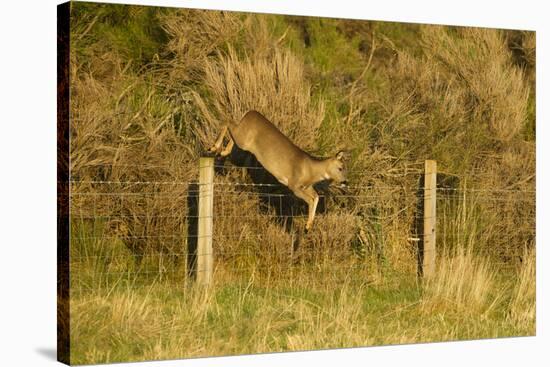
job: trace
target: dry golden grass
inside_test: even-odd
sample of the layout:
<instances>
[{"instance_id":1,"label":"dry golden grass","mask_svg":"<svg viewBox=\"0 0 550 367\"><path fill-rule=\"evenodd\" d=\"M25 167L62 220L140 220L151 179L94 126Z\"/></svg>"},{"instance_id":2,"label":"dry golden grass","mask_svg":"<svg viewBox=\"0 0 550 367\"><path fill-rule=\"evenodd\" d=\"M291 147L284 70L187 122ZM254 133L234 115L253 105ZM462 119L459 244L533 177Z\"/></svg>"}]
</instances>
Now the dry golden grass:
<instances>
[{"instance_id":1,"label":"dry golden grass","mask_svg":"<svg viewBox=\"0 0 550 367\"><path fill-rule=\"evenodd\" d=\"M289 38L309 31L279 18L230 13L182 10L165 13L158 19L168 38L164 49L147 64L137 68L116 50L99 43L72 55L71 152L73 234L71 248L71 321L74 363L107 362L436 341L532 334L534 330L534 252L520 253L534 243L534 141L524 141L521 132L527 121L529 78L514 62L500 31L421 26L419 50L400 49L382 36L383 47L393 49L391 54L372 51L373 65L356 65L359 72L339 71L335 83L307 49ZM162 255L187 252L190 183L198 177L198 157L210 146L222 123L239 120L248 109L258 109L304 150L321 155L348 147L351 188L348 196L327 195L325 211L319 211L313 230L304 237L304 205L299 200L267 203L256 188L235 188L234 182L253 183L252 171L226 170L217 174L214 225L215 276L213 286L205 293L189 284L185 261L169 262ZM410 239L416 214L418 178L425 158L436 158L442 171L459 175L461 188L481 190L442 194L438 203L438 275L422 284L417 279L417 249ZM87 16L75 29L74 51L94 33L93 18ZM534 34L526 33L520 42L527 65L534 65ZM296 217L291 227L277 217L282 207ZM139 268L134 258L137 253L150 256ZM517 273L513 269L519 254L524 262ZM273 195L285 193L281 187L263 191ZM174 241L153 239L160 235L177 236ZM525 194L490 191L517 189ZM150 240L128 241L139 235Z\"/></svg>"},{"instance_id":2,"label":"dry golden grass","mask_svg":"<svg viewBox=\"0 0 550 367\"><path fill-rule=\"evenodd\" d=\"M526 249L524 252L523 260L513 292L509 308L510 312L509 317L518 327L528 330L533 333L535 332L536 302L536 264L535 251Z\"/></svg>"},{"instance_id":3,"label":"dry golden grass","mask_svg":"<svg viewBox=\"0 0 550 367\"><path fill-rule=\"evenodd\" d=\"M474 28L463 28L457 29L458 37L451 38L448 30L443 27L425 27L422 35L429 58L441 65L444 72L451 73L455 78L457 84L468 91L467 102L471 108L472 118L476 123L487 124L496 138L505 141L510 141L522 128L525 123L527 100L529 93L529 89L524 80L523 70L513 67L509 52L502 34L497 30Z\"/></svg>"},{"instance_id":4,"label":"dry golden grass","mask_svg":"<svg viewBox=\"0 0 550 367\"><path fill-rule=\"evenodd\" d=\"M326 115L323 98L313 97L312 82L305 73L306 62L284 46L285 33L281 36L271 33L269 18L230 13L182 10L166 14L159 20L169 36L167 51L171 56L154 61L151 68L135 72L115 52L104 52L81 69L77 58L73 56L73 80L71 154L71 169L77 181L190 181L197 177L196 160L205 147L210 146L221 124L229 120L237 121L247 109L257 109L266 115L299 145L310 152L336 150L345 146L351 148L350 177L352 183L415 188L416 175L401 175L416 161L440 154L440 165L455 173L476 163L478 155L492 143L482 134L500 136L498 132L483 133L471 124L484 124L480 116L490 109L489 119L516 126L525 108L524 94L528 89L509 59L503 39L498 32L487 30L460 30L458 37L442 27L427 28L423 34L423 59L399 50L396 62L389 68L390 94L372 95L364 78L353 81L353 93L343 89L343 100L352 99L343 120ZM117 190L125 193L152 190L159 195L149 200L141 198L118 202L90 197L74 202L74 209L82 214L132 218L121 223L118 233L129 235L156 233L184 233L188 188L184 185L102 187L79 183L74 192ZM471 183L484 188L532 188L534 183L534 145L513 142L504 150L485 160L484 175ZM410 209L405 217L383 223L389 240L386 249L396 267L411 267L415 255L407 241L411 213ZM411 198L389 191L375 193L387 207L387 216L412 203ZM520 218L531 213L531 207L515 201L503 210L516 222L510 228L525 225ZM256 198L234 200L235 212L243 212L260 206ZM380 119L374 126L364 121L368 109L381 104ZM161 213L174 212L174 208L180 208L172 220L154 221ZM347 205L349 214L356 214L353 202L338 200L329 205ZM379 140L373 150L361 141L365 135ZM457 161L454 146L466 145L463 158ZM517 128L497 128L510 140ZM234 46L243 36L249 48L237 51ZM110 60L108 74L97 72L106 59ZM492 69L476 78L476 70ZM76 28L84 33L89 27L83 24ZM75 37L76 47L85 37ZM272 238L286 238L282 231ZM263 225L256 228L255 233L262 233ZM487 206L484 211L490 212L495 206ZM228 182L244 178L233 176ZM526 48L531 38L525 37ZM353 194L366 194L357 189ZM233 225L230 220L222 228ZM359 226L369 226L368 221Z\"/></svg>"},{"instance_id":5,"label":"dry golden grass","mask_svg":"<svg viewBox=\"0 0 550 367\"><path fill-rule=\"evenodd\" d=\"M197 103L210 128L215 127L215 131L219 130L222 124L230 122L238 122L247 111L252 110L260 111L298 145L309 151L315 150L316 133L324 117L323 104L313 101L311 97L311 88L304 76L303 63L288 51L275 48L268 55L264 55L265 51L241 57L231 47L226 55L219 54L217 58L205 64L205 84L210 92L210 103L205 102L201 97L197 96ZM215 137L212 133L208 135L208 141L213 141Z\"/></svg>"},{"instance_id":6,"label":"dry golden grass","mask_svg":"<svg viewBox=\"0 0 550 367\"><path fill-rule=\"evenodd\" d=\"M81 73L80 77L73 81L73 92L71 102L71 169L74 182L71 192L84 194L73 197L71 210L79 217L98 220L111 218L122 236L144 236L166 231L165 233L182 233L186 213L188 188L186 184L198 175L187 167L199 157L188 143L181 140L183 127L173 118L185 108L168 102L143 77L131 75L126 71L116 72L116 81L98 81L90 74ZM139 243L135 241L126 245L141 253L148 249L175 251L159 243ZM157 218L167 212L174 214L160 223ZM139 182L176 182L173 184L139 184ZM137 192L144 194L139 196L131 194ZM192 141L192 137L188 135L188 141ZM125 182L138 182L131 185Z\"/></svg>"},{"instance_id":7,"label":"dry golden grass","mask_svg":"<svg viewBox=\"0 0 550 367\"><path fill-rule=\"evenodd\" d=\"M503 283L495 279L495 268L466 253L442 258L440 278L429 282L422 288L414 282L414 278L403 278L394 283L377 283L368 283L368 276L361 279L356 272L336 271L327 276L327 268L318 272L297 267L292 279L255 272L239 276L232 267L225 269L223 264L218 264L212 286L206 290L176 281L158 281L136 288L128 287L125 280L92 294L77 292L71 297L73 363L93 363L206 356L393 344L524 335L531 335L534 330L532 303L526 298L513 298L510 304L502 297ZM520 288L527 284L519 280L510 284ZM504 318L506 313L515 319Z\"/></svg>"},{"instance_id":8,"label":"dry golden grass","mask_svg":"<svg viewBox=\"0 0 550 367\"><path fill-rule=\"evenodd\" d=\"M499 301L501 296L495 288L497 271L493 267L490 260L484 258L474 254L471 247L466 249L459 248L449 253L439 254L437 269L433 277L428 278L425 291L425 305L428 312L437 312L437 308L442 306L453 309L458 309L465 314L485 315L495 307Z\"/></svg>"},{"instance_id":9,"label":"dry golden grass","mask_svg":"<svg viewBox=\"0 0 550 367\"><path fill-rule=\"evenodd\" d=\"M236 13L217 11L179 9L161 17L161 25L170 37L166 51L175 55L174 59L169 59L167 66L158 60L160 71L164 73L166 78L165 82L168 86L183 88L186 82L200 79L203 71L203 66L211 54L235 37L243 25Z\"/></svg>"}]
</instances>

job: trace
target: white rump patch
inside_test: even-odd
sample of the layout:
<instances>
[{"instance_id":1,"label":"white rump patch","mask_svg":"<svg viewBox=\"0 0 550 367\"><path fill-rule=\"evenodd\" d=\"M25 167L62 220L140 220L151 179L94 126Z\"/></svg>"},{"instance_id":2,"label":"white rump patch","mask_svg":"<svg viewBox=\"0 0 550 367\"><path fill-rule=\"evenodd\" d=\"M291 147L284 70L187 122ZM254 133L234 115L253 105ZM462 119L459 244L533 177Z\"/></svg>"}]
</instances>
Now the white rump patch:
<instances>
[{"instance_id":1,"label":"white rump patch","mask_svg":"<svg viewBox=\"0 0 550 367\"><path fill-rule=\"evenodd\" d=\"M288 178L284 177L280 178L282 179L278 179L279 182L286 186L288 186Z\"/></svg>"}]
</instances>

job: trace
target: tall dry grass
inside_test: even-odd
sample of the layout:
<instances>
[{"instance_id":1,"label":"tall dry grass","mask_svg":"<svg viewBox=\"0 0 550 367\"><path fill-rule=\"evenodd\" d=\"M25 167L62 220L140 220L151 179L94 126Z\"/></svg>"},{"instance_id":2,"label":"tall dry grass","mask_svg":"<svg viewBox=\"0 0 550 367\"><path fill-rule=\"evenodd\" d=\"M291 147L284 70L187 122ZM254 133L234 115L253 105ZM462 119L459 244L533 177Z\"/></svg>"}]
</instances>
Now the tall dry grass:
<instances>
[{"instance_id":1,"label":"tall dry grass","mask_svg":"<svg viewBox=\"0 0 550 367\"><path fill-rule=\"evenodd\" d=\"M438 264L437 269L433 277L428 278L425 290L425 302L428 312L439 312L441 306L444 313L446 309L459 309L462 314L486 314L499 304L502 290L495 289L497 272L490 260L475 254L471 247L465 249L459 248L438 255Z\"/></svg>"},{"instance_id":2,"label":"tall dry grass","mask_svg":"<svg viewBox=\"0 0 550 367\"><path fill-rule=\"evenodd\" d=\"M504 290L489 265L464 251L442 259L443 278L431 281L422 289L405 281L398 286L383 284L373 286L344 271L321 277L312 277L310 272L298 272L290 279L253 273L236 281L234 269L218 264L212 286L205 290L169 282L152 283L138 288L126 287L123 274L121 281L93 294L75 296L71 298L73 356L75 363L94 363L223 355L393 344L507 336L532 333L534 324L530 316L519 325L503 319L503 314L521 315L510 311L505 298L497 296ZM521 298L522 306L511 310L529 311L529 302Z\"/></svg>"},{"instance_id":3,"label":"tall dry grass","mask_svg":"<svg viewBox=\"0 0 550 367\"><path fill-rule=\"evenodd\" d=\"M493 30L477 28L461 28L456 30L458 37L451 38L448 30L442 27L425 28L422 35L428 57L443 66L443 70L455 76L457 83L468 90L468 102L472 108L472 119L477 123L486 124L497 139L504 141L510 141L521 129L525 123L527 101L529 89L524 80L523 70L512 67L511 55L502 33L497 30Z\"/></svg>"},{"instance_id":4,"label":"tall dry grass","mask_svg":"<svg viewBox=\"0 0 550 367\"><path fill-rule=\"evenodd\" d=\"M179 9L162 16L160 22L169 37L165 51L173 56L156 62L162 73L166 74L166 84L175 88L185 88L187 82L196 82L202 78L203 66L210 56L229 42L235 37L242 28L242 24L237 13L218 11Z\"/></svg>"},{"instance_id":5,"label":"tall dry grass","mask_svg":"<svg viewBox=\"0 0 550 367\"><path fill-rule=\"evenodd\" d=\"M534 144L520 133L529 114L529 76L514 62L500 31L466 30L424 26L417 29L422 41L415 50L396 46L384 33L370 45L382 42L383 53L372 47L355 70L337 70L338 80L330 80L325 67L354 63L347 55L324 55L319 62L320 46L313 27L281 18L221 12L183 10L166 12L157 18L168 39L159 53L139 68L109 44L95 43L93 17L87 17L73 30L71 152L73 233L72 254L72 323L76 360L86 362L131 360L353 346L499 336L531 333L534 325L534 253L526 255L516 281L503 280L524 247L534 246L534 196L490 190L534 191ZM222 123L239 120L248 109L258 109L303 149L320 156L346 147L349 152L351 195L328 195L310 233L303 237L305 205L295 198L282 204L261 194L289 194L280 186L271 191L236 187L235 182L254 183L253 173L229 168L217 170L214 227L215 274L213 287L206 293L196 293L189 287L185 264L164 262L158 254L186 254L189 237L191 182L198 177L198 157L211 145ZM442 172L457 175L464 190L440 195L438 231L439 275L421 285L416 282L417 248L411 239L416 215L418 179L424 158L436 158ZM534 38L530 34L520 40L528 64L534 64ZM138 268L134 255L148 255L150 259ZM279 214L296 215L291 227ZM312 38L309 46L299 46L305 36ZM351 50L356 43L351 42L338 50ZM160 235L174 236L173 240L153 239ZM76 52L85 44L89 53Z\"/></svg>"},{"instance_id":6,"label":"tall dry grass","mask_svg":"<svg viewBox=\"0 0 550 367\"><path fill-rule=\"evenodd\" d=\"M98 80L90 73L80 72L78 78L72 80L71 111L71 167L73 200L71 209L75 216L88 221L109 222L113 225L96 228L106 228L103 233L88 234L92 236L102 235L123 237L129 249L139 254L150 251L183 252L175 248L182 245L171 242L147 241L131 237L143 237L165 233L184 233L188 188L185 184L197 176L197 172L191 169L199 154L189 143L193 140L193 136L177 117L185 113L185 106L166 99L146 76L132 74L118 59L119 67L112 70L114 79ZM175 184L147 184L147 182L175 182ZM173 213L169 218L166 213ZM142 193L138 196L131 193Z\"/></svg>"},{"instance_id":7,"label":"tall dry grass","mask_svg":"<svg viewBox=\"0 0 550 367\"><path fill-rule=\"evenodd\" d=\"M526 249L524 253L522 264L518 273L518 278L513 289L512 296L509 306L509 316L510 320L519 327L534 333L535 329L536 305L536 261L534 249Z\"/></svg>"},{"instance_id":8,"label":"tall dry grass","mask_svg":"<svg viewBox=\"0 0 550 367\"><path fill-rule=\"evenodd\" d=\"M359 78L340 90L342 117L326 113L326 105L335 103L316 94L314 75L305 71L313 66L285 45L285 37L289 37L288 26L282 35L273 32L273 18L234 13L181 10L163 14L159 20L168 37L165 51L146 68L135 70L115 52L102 50L102 56L87 62L91 66L80 70L78 56L73 58L72 149L72 172L77 180L126 181L190 181L196 177L196 158L211 144L221 124L239 120L248 109L258 109L301 147L313 153L333 151L345 147L350 149L350 177L355 184L404 187L403 193L417 186L417 176L399 174L404 170L421 173L415 162L437 156L441 168L460 173L471 166L486 171L471 184L486 188L506 188L510 185L523 189L533 188L534 156L532 146L516 141L525 113L527 87L522 72L513 65L504 40L498 31L476 29L468 30L434 27L422 28L422 57L397 49L397 57L387 69L381 70L380 63L367 64ZM187 187L183 185L165 185L160 187L141 187L173 198L100 203L96 213L113 218L124 216L131 219L122 224L122 234L184 233ZM414 197L383 190L377 194L387 208L388 224L388 252L395 264L414 264L414 254L406 240L409 230L410 210L400 217L393 218L391 212L414 204ZM512 213L509 218L517 228L523 215L529 216L533 208L515 200L503 212ZM369 88L369 77L387 72L389 81L373 93ZM249 198L233 201L238 213L261 205L260 201ZM510 142L491 157L483 156L493 144L494 136ZM76 51L93 29L82 23L76 30L84 35L74 37ZM155 221L155 215L182 207L173 221ZM350 214L360 214L351 200L329 200L329 205L347 206ZM111 60L109 75L96 72L106 58ZM361 220L358 226L371 230L371 221ZM79 207L89 211L93 203L83 201ZM374 125L368 120L373 112L380 117ZM220 181L243 180L237 176L225 176ZM374 147L363 143L363 136L375 141ZM102 190L98 187L81 186L80 190ZM460 160L454 152L462 144ZM369 202L370 211L377 211L375 203ZM486 205L483 210L488 212L495 207ZM369 193L357 190L353 194L364 195ZM348 245L358 239L351 236Z\"/></svg>"},{"instance_id":9,"label":"tall dry grass","mask_svg":"<svg viewBox=\"0 0 550 367\"><path fill-rule=\"evenodd\" d=\"M380 104L384 105L383 111L388 127L388 137L381 136L391 150L401 151L403 142L411 149L410 153L417 157L437 156L441 164L458 172L462 172L473 166L484 166L482 159L486 159L487 152L508 145L514 146L520 138L518 134L526 124L528 100L530 88L522 70L514 65L511 52L507 48L506 43L500 32L495 30L468 28L460 29L426 26L421 28L421 57L396 49L397 58L388 70L390 83L389 94L380 94ZM460 160L452 152L453 146L462 146L463 155ZM389 140L395 136L400 138L395 142ZM416 131L424 131L423 137Z\"/></svg>"},{"instance_id":10,"label":"tall dry grass","mask_svg":"<svg viewBox=\"0 0 550 367\"><path fill-rule=\"evenodd\" d=\"M305 78L303 62L287 51L276 48L266 55L264 51L241 57L231 48L226 55L220 54L204 66L205 76L204 82L209 91L210 104L197 95L197 104L209 127L214 127L217 131L222 124L230 122L237 123L249 109L260 111L296 144L310 151L315 150L316 134L324 117L323 103L311 99L311 86ZM215 137L210 134L209 138L212 142Z\"/></svg>"}]
</instances>

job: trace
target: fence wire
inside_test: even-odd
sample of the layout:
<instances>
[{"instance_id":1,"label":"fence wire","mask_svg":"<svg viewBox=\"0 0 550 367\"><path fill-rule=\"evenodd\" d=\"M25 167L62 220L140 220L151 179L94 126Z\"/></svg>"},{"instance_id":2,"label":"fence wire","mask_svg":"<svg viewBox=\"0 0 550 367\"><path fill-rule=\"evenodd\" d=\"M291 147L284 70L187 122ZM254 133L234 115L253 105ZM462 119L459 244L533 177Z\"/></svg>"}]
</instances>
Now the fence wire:
<instances>
[{"instance_id":1,"label":"fence wire","mask_svg":"<svg viewBox=\"0 0 550 367\"><path fill-rule=\"evenodd\" d=\"M221 274L225 277L273 276L290 279L298 275L316 278L344 276L365 283L417 279L419 250L424 240L423 225L425 218L423 204L425 199L437 197L436 238L438 257L449 256L464 248L486 258L505 276L520 266L525 248L535 247L535 191L454 186L444 186L425 192L419 179L422 175L421 165L413 165L401 175L410 177L406 184L382 184L378 182L351 185L345 190L337 190L328 186L318 187L319 201L312 230L305 234L304 229L308 213L307 205L285 187L275 182L256 182L239 176L240 169L216 166L215 170L225 170L226 174L217 175L212 189L214 202L212 239L215 277ZM199 211L198 207L201 184L195 181L129 181L73 180L70 187L71 230L70 245L71 289L77 292L89 292L117 285L132 289L167 283L178 288L196 276ZM245 167L256 171L260 167Z\"/></svg>"}]
</instances>

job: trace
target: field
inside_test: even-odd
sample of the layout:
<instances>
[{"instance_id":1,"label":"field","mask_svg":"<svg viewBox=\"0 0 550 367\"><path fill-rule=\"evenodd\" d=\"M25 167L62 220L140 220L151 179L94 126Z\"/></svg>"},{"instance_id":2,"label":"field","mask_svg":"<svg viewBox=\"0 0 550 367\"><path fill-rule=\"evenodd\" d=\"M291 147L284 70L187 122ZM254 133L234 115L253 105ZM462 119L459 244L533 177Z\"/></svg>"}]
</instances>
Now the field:
<instances>
[{"instance_id":1,"label":"field","mask_svg":"<svg viewBox=\"0 0 550 367\"><path fill-rule=\"evenodd\" d=\"M535 335L535 34L530 32L145 7L72 3L71 13L70 188L70 300L70 325L71 363L80 364L487 338ZM306 206L279 185L246 153L236 150L225 160L217 160L214 194L214 277L210 288L197 287L191 275L196 234L196 201L199 161L225 121L237 121L251 108L262 112L299 146L317 157L329 157L344 148L350 188L345 192L321 186L322 200L312 231L304 233ZM437 232L437 263L434 277L418 276L420 210L423 165L426 158L438 161Z\"/></svg>"},{"instance_id":2,"label":"field","mask_svg":"<svg viewBox=\"0 0 550 367\"><path fill-rule=\"evenodd\" d=\"M90 268L78 268L87 278L80 281L71 297L72 354L76 363L130 361L218 355L392 344L528 335L534 334L534 260L531 256L520 270L498 275L491 263L478 261L470 254L466 253L442 261L439 271L442 276L431 283L419 284L412 278L386 276L374 280L372 274L352 274L321 267L300 267L290 276L272 276L254 272L237 278L230 269L217 268L214 284L206 291L186 283L180 275L186 271L158 275L145 281L142 275L122 274L107 280L97 269L103 264L86 263ZM123 258L115 253L110 253L119 261Z\"/></svg>"}]
</instances>

